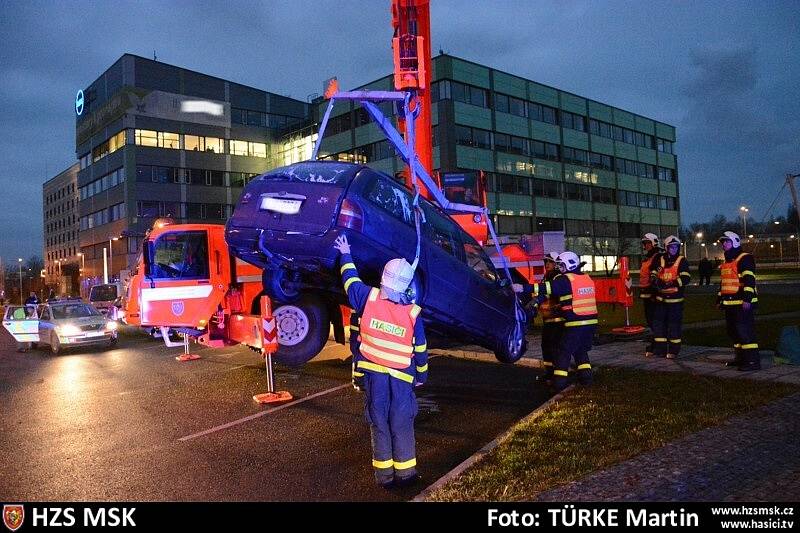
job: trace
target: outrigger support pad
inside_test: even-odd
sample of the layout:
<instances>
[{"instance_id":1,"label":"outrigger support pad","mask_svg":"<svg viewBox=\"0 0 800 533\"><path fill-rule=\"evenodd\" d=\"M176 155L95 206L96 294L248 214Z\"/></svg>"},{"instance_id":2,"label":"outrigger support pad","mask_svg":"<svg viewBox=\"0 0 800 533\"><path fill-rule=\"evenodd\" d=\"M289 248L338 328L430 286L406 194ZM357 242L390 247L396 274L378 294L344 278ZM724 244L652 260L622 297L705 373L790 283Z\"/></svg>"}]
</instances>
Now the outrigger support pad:
<instances>
[{"instance_id":1,"label":"outrigger support pad","mask_svg":"<svg viewBox=\"0 0 800 533\"><path fill-rule=\"evenodd\" d=\"M267 384L268 392L254 395L253 400L260 404L278 403L292 400L293 396L287 391L274 391L274 379L272 357L272 352L268 352L263 355L265 355L265 361L267 377Z\"/></svg>"},{"instance_id":2,"label":"outrigger support pad","mask_svg":"<svg viewBox=\"0 0 800 533\"><path fill-rule=\"evenodd\" d=\"M182 333L183 339L184 353L176 357L175 359L180 362L186 362L200 359L201 358L198 354L190 353L189 344L189 337L187 333Z\"/></svg>"}]
</instances>

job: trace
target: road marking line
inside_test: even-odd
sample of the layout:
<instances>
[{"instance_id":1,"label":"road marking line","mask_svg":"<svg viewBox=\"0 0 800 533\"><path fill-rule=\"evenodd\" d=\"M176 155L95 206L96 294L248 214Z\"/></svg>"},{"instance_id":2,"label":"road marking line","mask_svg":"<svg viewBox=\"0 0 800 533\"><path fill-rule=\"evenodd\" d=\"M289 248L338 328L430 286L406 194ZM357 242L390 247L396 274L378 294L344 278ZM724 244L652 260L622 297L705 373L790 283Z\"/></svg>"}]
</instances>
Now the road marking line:
<instances>
[{"instance_id":1,"label":"road marking line","mask_svg":"<svg viewBox=\"0 0 800 533\"><path fill-rule=\"evenodd\" d=\"M351 386L350 382L311 395L255 414L224 424L193 434L179 438L178 441L184 442L190 440L215 432L223 430L266 415L307 401Z\"/></svg>"}]
</instances>

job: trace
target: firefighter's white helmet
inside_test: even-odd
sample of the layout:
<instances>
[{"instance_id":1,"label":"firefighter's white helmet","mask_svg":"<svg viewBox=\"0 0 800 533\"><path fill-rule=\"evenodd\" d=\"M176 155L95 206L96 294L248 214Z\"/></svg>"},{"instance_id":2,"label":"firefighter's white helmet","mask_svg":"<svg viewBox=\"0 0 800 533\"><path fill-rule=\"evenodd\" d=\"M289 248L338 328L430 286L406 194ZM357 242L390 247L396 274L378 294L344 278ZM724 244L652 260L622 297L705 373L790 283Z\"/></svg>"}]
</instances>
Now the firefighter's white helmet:
<instances>
[{"instance_id":1,"label":"firefighter's white helmet","mask_svg":"<svg viewBox=\"0 0 800 533\"><path fill-rule=\"evenodd\" d=\"M665 249L672 245L677 245L680 249L681 243L681 242L677 236L673 235L670 235L664 239L664 245Z\"/></svg>"},{"instance_id":2,"label":"firefighter's white helmet","mask_svg":"<svg viewBox=\"0 0 800 533\"><path fill-rule=\"evenodd\" d=\"M550 252L546 254L545 253L544 259L545 263L547 261L552 261L550 262L556 263L558 260L559 253L557 252Z\"/></svg>"},{"instance_id":3,"label":"firefighter's white helmet","mask_svg":"<svg viewBox=\"0 0 800 533\"><path fill-rule=\"evenodd\" d=\"M388 261L384 267L381 280L381 286L386 289L400 293L405 292L411 283L413 276L413 270L410 264L403 258L398 258Z\"/></svg>"},{"instance_id":4,"label":"firefighter's white helmet","mask_svg":"<svg viewBox=\"0 0 800 533\"><path fill-rule=\"evenodd\" d=\"M644 244L649 242L656 248L659 244L659 240L658 236L653 233L645 233L641 240L643 245Z\"/></svg>"},{"instance_id":5,"label":"firefighter's white helmet","mask_svg":"<svg viewBox=\"0 0 800 533\"><path fill-rule=\"evenodd\" d=\"M574 253L570 251L566 251L558 255L557 262L559 269L563 272L570 272L575 270L579 267L580 263L579 257Z\"/></svg>"},{"instance_id":6,"label":"firefighter's white helmet","mask_svg":"<svg viewBox=\"0 0 800 533\"><path fill-rule=\"evenodd\" d=\"M725 231L722 236L718 239L720 242L726 240L730 240L734 248L739 248L741 244L741 240L738 234L731 231Z\"/></svg>"}]
</instances>

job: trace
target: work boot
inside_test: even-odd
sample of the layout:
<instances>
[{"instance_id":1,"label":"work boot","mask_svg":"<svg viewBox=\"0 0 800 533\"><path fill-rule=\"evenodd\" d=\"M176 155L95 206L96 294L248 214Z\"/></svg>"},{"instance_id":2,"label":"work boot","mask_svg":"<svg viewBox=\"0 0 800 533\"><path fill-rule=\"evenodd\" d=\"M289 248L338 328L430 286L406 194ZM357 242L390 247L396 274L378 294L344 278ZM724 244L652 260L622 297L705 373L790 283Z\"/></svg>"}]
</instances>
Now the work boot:
<instances>
[{"instance_id":1,"label":"work boot","mask_svg":"<svg viewBox=\"0 0 800 533\"><path fill-rule=\"evenodd\" d=\"M394 486L401 488L409 487L415 484L421 480L421 476L418 474L414 474L406 477L395 477L394 482Z\"/></svg>"}]
</instances>

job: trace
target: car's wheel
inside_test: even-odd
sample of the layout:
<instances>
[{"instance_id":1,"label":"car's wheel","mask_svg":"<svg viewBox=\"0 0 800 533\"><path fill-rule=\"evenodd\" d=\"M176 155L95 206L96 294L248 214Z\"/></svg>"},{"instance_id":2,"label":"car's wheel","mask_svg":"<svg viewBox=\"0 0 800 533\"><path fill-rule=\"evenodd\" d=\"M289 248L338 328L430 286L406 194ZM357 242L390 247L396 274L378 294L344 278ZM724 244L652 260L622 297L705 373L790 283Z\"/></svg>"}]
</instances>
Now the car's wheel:
<instances>
[{"instance_id":1,"label":"car's wheel","mask_svg":"<svg viewBox=\"0 0 800 533\"><path fill-rule=\"evenodd\" d=\"M515 363L523 356L527 349L527 340L525 336L525 324L518 325L514 322L510 327L504 338L503 344L495 351L495 356L500 362L507 363Z\"/></svg>"},{"instance_id":2,"label":"car's wheel","mask_svg":"<svg viewBox=\"0 0 800 533\"><path fill-rule=\"evenodd\" d=\"M58 355L62 350L61 344L59 339L57 335L53 334L50 341L50 350L53 355Z\"/></svg>"},{"instance_id":3,"label":"car's wheel","mask_svg":"<svg viewBox=\"0 0 800 533\"><path fill-rule=\"evenodd\" d=\"M278 340L279 346L274 358L278 362L292 366L300 366L315 357L322 349L328 337L329 331L329 319L326 305L319 297L309 294L303 294L297 302L278 305L273 312L278 330Z\"/></svg>"},{"instance_id":4,"label":"car's wheel","mask_svg":"<svg viewBox=\"0 0 800 533\"><path fill-rule=\"evenodd\" d=\"M118 337L116 336L114 336L108 341L107 346L109 348L113 348L117 345L118 341Z\"/></svg>"},{"instance_id":5,"label":"car's wheel","mask_svg":"<svg viewBox=\"0 0 800 533\"><path fill-rule=\"evenodd\" d=\"M31 344L30 342L30 347L33 349L37 349L39 345L37 342L32 342Z\"/></svg>"},{"instance_id":6,"label":"car's wheel","mask_svg":"<svg viewBox=\"0 0 800 533\"><path fill-rule=\"evenodd\" d=\"M288 286L292 279L292 273L284 268L268 268L263 270L262 275L262 282L264 291L271 297L281 302L292 303L297 301L302 296L298 288Z\"/></svg>"}]
</instances>

